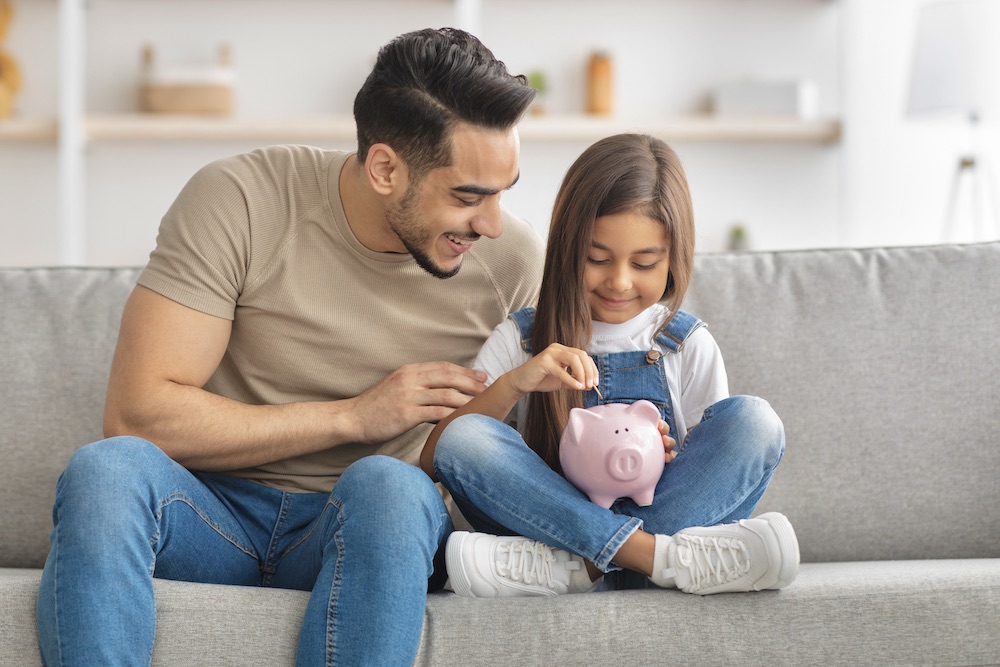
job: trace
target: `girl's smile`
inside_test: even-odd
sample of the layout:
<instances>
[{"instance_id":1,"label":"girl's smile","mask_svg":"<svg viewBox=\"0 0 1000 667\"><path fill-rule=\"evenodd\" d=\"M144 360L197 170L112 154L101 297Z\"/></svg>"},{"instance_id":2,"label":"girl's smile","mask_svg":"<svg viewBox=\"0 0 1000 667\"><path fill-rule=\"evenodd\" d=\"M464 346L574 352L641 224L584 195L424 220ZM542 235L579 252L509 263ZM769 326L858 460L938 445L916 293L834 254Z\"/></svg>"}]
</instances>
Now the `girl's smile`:
<instances>
[{"instance_id":1,"label":"girl's smile","mask_svg":"<svg viewBox=\"0 0 1000 667\"><path fill-rule=\"evenodd\" d=\"M610 323L624 323L662 299L666 290L669 273L669 256L664 224L634 210L596 218L592 240L584 271L584 280L593 319Z\"/></svg>"}]
</instances>

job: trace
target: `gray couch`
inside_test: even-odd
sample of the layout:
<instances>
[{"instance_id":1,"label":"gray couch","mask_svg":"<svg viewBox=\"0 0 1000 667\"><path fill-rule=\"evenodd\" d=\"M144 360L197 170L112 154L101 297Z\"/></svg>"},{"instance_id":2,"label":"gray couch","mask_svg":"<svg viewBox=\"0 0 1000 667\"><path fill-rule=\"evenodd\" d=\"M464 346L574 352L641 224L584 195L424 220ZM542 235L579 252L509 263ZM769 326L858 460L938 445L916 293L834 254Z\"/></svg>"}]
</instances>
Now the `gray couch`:
<instances>
[{"instance_id":1,"label":"gray couch","mask_svg":"<svg viewBox=\"0 0 1000 667\"><path fill-rule=\"evenodd\" d=\"M983 665L1000 663L1000 242L965 246L700 255L686 307L706 320L724 350L733 391L767 397L786 423L787 453L759 509L786 512L797 530L803 563L797 580L783 591L701 597L660 590L602 593L541 599L468 600L446 592L429 597L418 664L713 665ZM46 555L54 482L75 448L100 437L104 389L122 305L138 272L134 269L60 269L0 270L0 665L39 665L35 634L35 600L40 568ZM302 592L157 581L158 627L153 659L155 665L292 665L298 625L308 597Z\"/></svg>"}]
</instances>

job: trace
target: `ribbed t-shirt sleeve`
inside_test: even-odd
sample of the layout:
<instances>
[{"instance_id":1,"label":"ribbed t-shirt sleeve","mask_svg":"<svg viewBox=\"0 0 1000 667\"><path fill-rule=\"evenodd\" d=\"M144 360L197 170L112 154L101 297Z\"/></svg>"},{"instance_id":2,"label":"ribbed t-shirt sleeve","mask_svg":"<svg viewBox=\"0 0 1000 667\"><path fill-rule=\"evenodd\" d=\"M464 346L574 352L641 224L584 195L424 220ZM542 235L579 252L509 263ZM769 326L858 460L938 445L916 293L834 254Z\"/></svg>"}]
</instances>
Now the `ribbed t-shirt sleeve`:
<instances>
[{"instance_id":1,"label":"ribbed t-shirt sleeve","mask_svg":"<svg viewBox=\"0 0 1000 667\"><path fill-rule=\"evenodd\" d=\"M156 246L137 283L184 305L210 315L232 320L237 302L246 278L250 252L250 227L245 185L240 178L232 158L212 163L198 171L187 183L161 221Z\"/></svg>"}]
</instances>

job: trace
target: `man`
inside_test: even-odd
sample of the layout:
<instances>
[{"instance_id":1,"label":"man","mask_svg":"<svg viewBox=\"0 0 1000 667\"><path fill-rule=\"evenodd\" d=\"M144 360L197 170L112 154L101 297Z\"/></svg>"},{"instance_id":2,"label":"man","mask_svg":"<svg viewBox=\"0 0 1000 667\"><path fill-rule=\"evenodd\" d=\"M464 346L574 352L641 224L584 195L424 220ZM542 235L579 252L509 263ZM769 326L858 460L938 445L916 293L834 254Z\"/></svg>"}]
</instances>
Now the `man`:
<instances>
[{"instance_id":1,"label":"man","mask_svg":"<svg viewBox=\"0 0 1000 667\"><path fill-rule=\"evenodd\" d=\"M299 146L272 147L214 162L194 175L165 216L153 254L125 308L108 390L104 440L79 449L58 483L51 547L38 600L39 642L47 665L149 664L155 627L153 578L312 590L299 639L298 664L412 664L419 642L427 590L444 580L434 558L453 527L438 488L414 464L431 425L482 391L485 377L466 368L493 327L511 312L534 302L542 263L540 241L528 226L500 209L500 195L519 179L517 124L535 94L473 37L456 29L410 32L386 44L354 103L359 151L349 154Z\"/></svg>"}]
</instances>

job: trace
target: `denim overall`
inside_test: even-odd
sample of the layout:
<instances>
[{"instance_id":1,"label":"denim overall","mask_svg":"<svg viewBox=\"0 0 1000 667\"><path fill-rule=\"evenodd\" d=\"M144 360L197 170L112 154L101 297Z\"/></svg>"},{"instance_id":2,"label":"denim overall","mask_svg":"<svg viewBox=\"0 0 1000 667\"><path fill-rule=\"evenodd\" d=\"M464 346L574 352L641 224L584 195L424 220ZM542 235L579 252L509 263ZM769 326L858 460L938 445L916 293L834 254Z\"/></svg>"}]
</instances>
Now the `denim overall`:
<instances>
[{"instance_id":1,"label":"denim overall","mask_svg":"<svg viewBox=\"0 0 1000 667\"><path fill-rule=\"evenodd\" d=\"M602 585L613 589L650 586L648 579L635 572L621 569L611 561L626 540L640 528L649 533L670 535L686 527L714 525L748 517L759 500L785 447L782 423L763 399L734 395L708 407L697 425L690 429L680 453L663 471L652 506L638 506L630 497L617 500L609 510L594 503L532 451L514 428L498 419L482 414L465 414L453 420L441 434L435 449L434 464L437 476L476 531L522 535L583 556L607 574ZM680 310L654 338L657 345L653 350L596 355L603 401L591 390L584 399L587 406L610 402L629 403L642 398L655 403L676 441L675 409L670 399L662 355L680 351L689 335L704 324L693 316ZM526 308L511 315L521 332L524 348L529 351L534 311Z\"/></svg>"},{"instance_id":2,"label":"denim overall","mask_svg":"<svg viewBox=\"0 0 1000 667\"><path fill-rule=\"evenodd\" d=\"M589 408L599 404L616 403L630 404L641 399L649 400L659 409L662 419L669 424L671 437L680 445L662 355L658 349L654 348L648 351L631 351L591 355L597 366L600 379L599 388L603 401L593 389L585 393L584 406ZM676 353L682 349L687 338L696 330L705 325L701 320L685 311L678 311L660 330L654 337L658 347L666 353ZM523 348L530 353L532 332L535 309L530 307L515 312L510 316L519 327Z\"/></svg>"}]
</instances>

